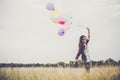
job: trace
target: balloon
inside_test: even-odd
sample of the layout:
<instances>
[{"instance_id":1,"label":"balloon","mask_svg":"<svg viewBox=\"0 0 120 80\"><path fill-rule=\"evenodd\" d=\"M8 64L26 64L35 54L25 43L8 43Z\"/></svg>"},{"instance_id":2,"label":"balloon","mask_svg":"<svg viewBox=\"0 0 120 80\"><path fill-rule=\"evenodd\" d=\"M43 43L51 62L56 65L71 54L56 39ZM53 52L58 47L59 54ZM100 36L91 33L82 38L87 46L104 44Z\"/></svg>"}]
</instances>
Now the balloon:
<instances>
[{"instance_id":1,"label":"balloon","mask_svg":"<svg viewBox=\"0 0 120 80\"><path fill-rule=\"evenodd\" d=\"M51 11L55 10L55 8L53 4L54 3L48 2L46 8Z\"/></svg>"},{"instance_id":2,"label":"balloon","mask_svg":"<svg viewBox=\"0 0 120 80\"><path fill-rule=\"evenodd\" d=\"M65 31L69 30L72 23L72 17L68 15L63 14L59 12L55 9L54 4L50 2L48 2L46 6L47 10L51 11L50 12L50 18L53 23L61 25L61 29L58 30L58 34L59 36L63 36L65 33Z\"/></svg>"},{"instance_id":3,"label":"balloon","mask_svg":"<svg viewBox=\"0 0 120 80\"><path fill-rule=\"evenodd\" d=\"M52 12L51 10L52 14L56 14L60 13L56 10L52 10Z\"/></svg>"},{"instance_id":4,"label":"balloon","mask_svg":"<svg viewBox=\"0 0 120 80\"><path fill-rule=\"evenodd\" d=\"M60 23L56 20L53 20L52 19L53 23L57 24Z\"/></svg>"},{"instance_id":5,"label":"balloon","mask_svg":"<svg viewBox=\"0 0 120 80\"><path fill-rule=\"evenodd\" d=\"M66 20L65 21L65 17L59 14L51 14L51 19L54 23L62 25L64 25Z\"/></svg>"},{"instance_id":6,"label":"balloon","mask_svg":"<svg viewBox=\"0 0 120 80\"><path fill-rule=\"evenodd\" d=\"M53 15L53 13L50 18L51 19L53 23L58 24L59 24L59 22L57 18L57 15Z\"/></svg>"},{"instance_id":7,"label":"balloon","mask_svg":"<svg viewBox=\"0 0 120 80\"><path fill-rule=\"evenodd\" d=\"M65 21L59 21L59 24L64 25L65 23Z\"/></svg>"},{"instance_id":8,"label":"balloon","mask_svg":"<svg viewBox=\"0 0 120 80\"><path fill-rule=\"evenodd\" d=\"M70 24L68 23L64 23L66 24L62 26L62 28L65 32L66 31L70 29Z\"/></svg>"},{"instance_id":9,"label":"balloon","mask_svg":"<svg viewBox=\"0 0 120 80\"><path fill-rule=\"evenodd\" d=\"M63 36L65 32L63 29L60 29L58 32L59 37L60 36Z\"/></svg>"},{"instance_id":10,"label":"balloon","mask_svg":"<svg viewBox=\"0 0 120 80\"><path fill-rule=\"evenodd\" d=\"M66 20L66 18L62 15L58 15L57 17L57 21L58 20L60 25L64 25Z\"/></svg>"},{"instance_id":11,"label":"balloon","mask_svg":"<svg viewBox=\"0 0 120 80\"><path fill-rule=\"evenodd\" d=\"M66 18L62 15L59 14L57 17L58 21L66 21Z\"/></svg>"}]
</instances>

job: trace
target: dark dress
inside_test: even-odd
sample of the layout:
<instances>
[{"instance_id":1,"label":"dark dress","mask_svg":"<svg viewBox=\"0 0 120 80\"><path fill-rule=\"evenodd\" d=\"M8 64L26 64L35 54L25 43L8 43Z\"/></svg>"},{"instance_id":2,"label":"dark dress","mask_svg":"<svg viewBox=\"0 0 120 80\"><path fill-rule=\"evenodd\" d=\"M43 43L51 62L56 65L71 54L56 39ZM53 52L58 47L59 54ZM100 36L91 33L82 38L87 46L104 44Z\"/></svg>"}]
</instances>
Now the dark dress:
<instances>
[{"instance_id":1,"label":"dark dress","mask_svg":"<svg viewBox=\"0 0 120 80\"><path fill-rule=\"evenodd\" d=\"M81 53L82 57L81 55L83 61L84 61L88 60L86 58L85 52L84 54L85 45L83 44L79 46L79 49L77 54L75 58L76 59L78 59ZM86 46L88 44L89 40L87 38Z\"/></svg>"}]
</instances>

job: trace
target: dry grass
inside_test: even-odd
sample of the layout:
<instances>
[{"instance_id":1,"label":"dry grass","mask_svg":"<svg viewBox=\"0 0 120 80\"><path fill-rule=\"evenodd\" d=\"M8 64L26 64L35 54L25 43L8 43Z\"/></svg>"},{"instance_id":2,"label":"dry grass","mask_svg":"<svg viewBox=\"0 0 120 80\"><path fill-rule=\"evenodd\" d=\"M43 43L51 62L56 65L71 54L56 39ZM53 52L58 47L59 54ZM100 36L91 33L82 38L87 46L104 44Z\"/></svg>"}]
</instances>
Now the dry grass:
<instances>
[{"instance_id":1,"label":"dry grass","mask_svg":"<svg viewBox=\"0 0 120 80\"><path fill-rule=\"evenodd\" d=\"M13 68L15 69L8 68L4 68L0 69L0 80L120 80L120 67L94 67L96 68L91 68L91 69L90 73L87 73L84 68Z\"/></svg>"}]
</instances>

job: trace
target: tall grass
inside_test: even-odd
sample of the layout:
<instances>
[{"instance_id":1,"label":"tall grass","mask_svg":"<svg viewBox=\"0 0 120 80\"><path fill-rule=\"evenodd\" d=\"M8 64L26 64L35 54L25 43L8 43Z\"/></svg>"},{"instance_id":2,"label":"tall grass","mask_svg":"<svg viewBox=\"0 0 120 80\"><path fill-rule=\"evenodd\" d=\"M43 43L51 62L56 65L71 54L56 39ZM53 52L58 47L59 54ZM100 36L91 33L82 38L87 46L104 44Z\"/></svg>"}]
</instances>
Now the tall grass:
<instances>
[{"instance_id":1,"label":"tall grass","mask_svg":"<svg viewBox=\"0 0 120 80\"><path fill-rule=\"evenodd\" d=\"M120 80L120 67L93 67L95 68L91 68L90 72L88 74L84 68L12 68L14 69L8 68L1 68L0 71L0 80Z\"/></svg>"}]
</instances>

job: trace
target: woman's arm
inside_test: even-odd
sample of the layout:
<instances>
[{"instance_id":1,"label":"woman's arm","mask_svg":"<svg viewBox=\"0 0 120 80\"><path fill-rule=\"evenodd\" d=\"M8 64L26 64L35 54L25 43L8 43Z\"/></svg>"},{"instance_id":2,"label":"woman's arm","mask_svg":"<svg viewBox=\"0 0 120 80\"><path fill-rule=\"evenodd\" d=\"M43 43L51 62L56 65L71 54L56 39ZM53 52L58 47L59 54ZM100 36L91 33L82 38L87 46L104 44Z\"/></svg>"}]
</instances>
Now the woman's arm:
<instances>
[{"instance_id":1,"label":"woman's arm","mask_svg":"<svg viewBox=\"0 0 120 80\"><path fill-rule=\"evenodd\" d=\"M90 30L88 27L86 28L88 32L88 40L90 40Z\"/></svg>"}]
</instances>

